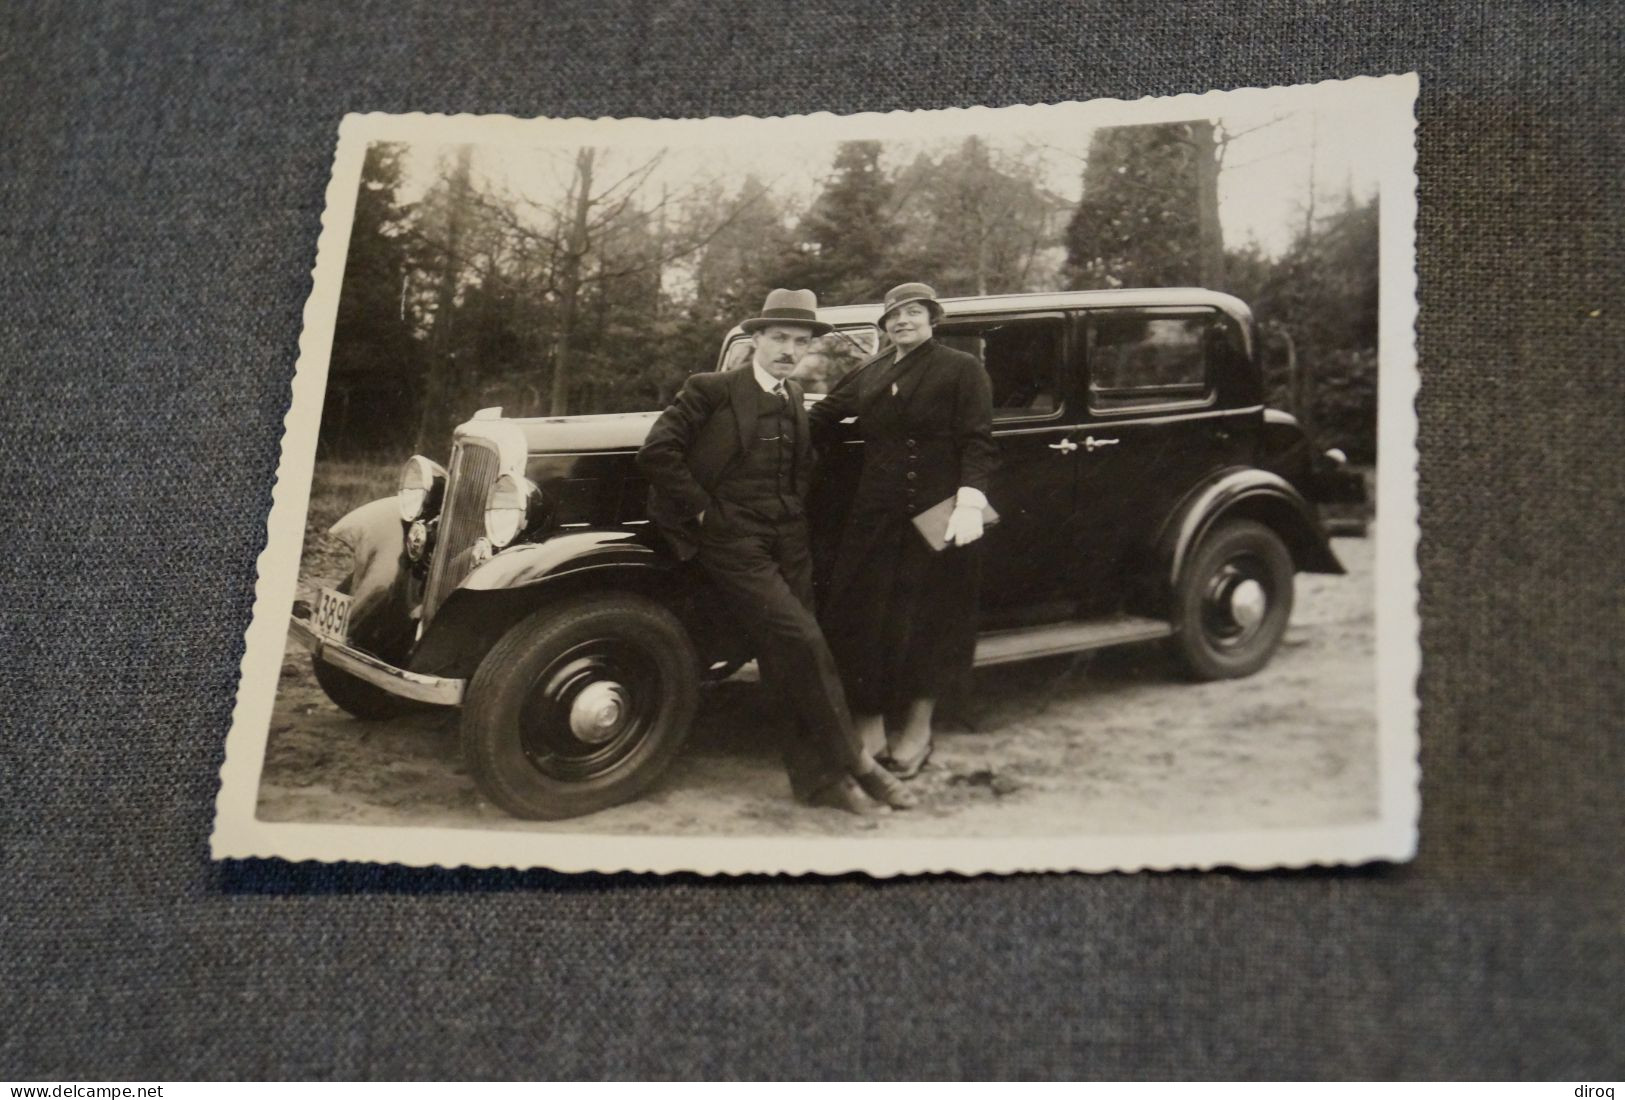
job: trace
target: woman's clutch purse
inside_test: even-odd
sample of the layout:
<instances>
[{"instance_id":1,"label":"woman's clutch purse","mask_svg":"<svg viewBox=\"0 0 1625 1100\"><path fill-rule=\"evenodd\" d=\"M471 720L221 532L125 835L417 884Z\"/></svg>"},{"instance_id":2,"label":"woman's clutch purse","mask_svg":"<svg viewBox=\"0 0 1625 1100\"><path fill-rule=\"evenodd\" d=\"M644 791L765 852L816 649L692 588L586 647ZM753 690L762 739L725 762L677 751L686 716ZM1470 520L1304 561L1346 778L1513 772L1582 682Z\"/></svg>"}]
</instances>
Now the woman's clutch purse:
<instances>
[{"instance_id":1,"label":"woman's clutch purse","mask_svg":"<svg viewBox=\"0 0 1625 1100\"><path fill-rule=\"evenodd\" d=\"M941 552L948 544L945 539L948 523L956 504L956 496L951 496L912 518L912 522L933 552ZM984 527L991 527L999 521L999 515L989 503L982 510Z\"/></svg>"}]
</instances>

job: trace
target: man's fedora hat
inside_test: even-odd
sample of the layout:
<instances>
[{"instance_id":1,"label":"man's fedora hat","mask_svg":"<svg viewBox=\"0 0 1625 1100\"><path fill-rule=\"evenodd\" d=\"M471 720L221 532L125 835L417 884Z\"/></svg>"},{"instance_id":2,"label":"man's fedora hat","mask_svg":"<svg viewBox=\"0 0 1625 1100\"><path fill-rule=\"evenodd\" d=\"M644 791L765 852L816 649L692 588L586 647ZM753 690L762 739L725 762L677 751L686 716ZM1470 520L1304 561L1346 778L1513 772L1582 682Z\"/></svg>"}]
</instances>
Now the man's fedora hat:
<instances>
[{"instance_id":1,"label":"man's fedora hat","mask_svg":"<svg viewBox=\"0 0 1625 1100\"><path fill-rule=\"evenodd\" d=\"M768 294L760 315L741 322L740 327L745 333L753 333L772 324L792 325L811 328L816 337L833 331L833 326L817 319L817 299L813 291L807 289L793 290L778 288Z\"/></svg>"},{"instance_id":2,"label":"man's fedora hat","mask_svg":"<svg viewBox=\"0 0 1625 1100\"><path fill-rule=\"evenodd\" d=\"M907 282L894 287L885 295L880 322L883 326L887 316L895 310L905 305L916 302L925 302L933 324L939 323L944 314L943 308L937 300L936 293L933 288L923 282Z\"/></svg>"}]
</instances>

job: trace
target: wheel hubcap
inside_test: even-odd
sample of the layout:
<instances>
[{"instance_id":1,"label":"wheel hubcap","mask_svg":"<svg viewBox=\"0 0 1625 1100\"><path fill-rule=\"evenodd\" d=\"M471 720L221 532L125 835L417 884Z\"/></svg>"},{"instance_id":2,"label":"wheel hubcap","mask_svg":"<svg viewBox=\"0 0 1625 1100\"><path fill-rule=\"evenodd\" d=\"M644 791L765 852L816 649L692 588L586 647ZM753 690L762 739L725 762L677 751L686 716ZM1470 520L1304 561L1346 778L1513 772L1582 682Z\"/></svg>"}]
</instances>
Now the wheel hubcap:
<instances>
[{"instance_id":1,"label":"wheel hubcap","mask_svg":"<svg viewBox=\"0 0 1625 1100\"><path fill-rule=\"evenodd\" d=\"M661 689L657 661L644 647L621 638L605 637L582 642L556 657L537 677L518 714L521 747L533 766L557 780L583 781L610 774L638 749L655 725Z\"/></svg>"},{"instance_id":2,"label":"wheel hubcap","mask_svg":"<svg viewBox=\"0 0 1625 1100\"><path fill-rule=\"evenodd\" d=\"M624 689L617 683L608 680L594 682L583 688L572 703L569 718L572 733L584 742L598 743L612 739L616 733L626 709Z\"/></svg>"},{"instance_id":3,"label":"wheel hubcap","mask_svg":"<svg viewBox=\"0 0 1625 1100\"><path fill-rule=\"evenodd\" d=\"M1262 585L1257 581L1249 578L1235 585L1230 594L1230 616L1244 630L1250 630L1263 621L1267 610L1267 595Z\"/></svg>"},{"instance_id":4,"label":"wheel hubcap","mask_svg":"<svg viewBox=\"0 0 1625 1100\"><path fill-rule=\"evenodd\" d=\"M1251 557L1243 555L1230 560L1214 571L1206 588L1202 614L1204 632L1213 645L1229 648L1248 643L1269 616L1271 604L1270 590L1262 573L1262 565Z\"/></svg>"}]
</instances>

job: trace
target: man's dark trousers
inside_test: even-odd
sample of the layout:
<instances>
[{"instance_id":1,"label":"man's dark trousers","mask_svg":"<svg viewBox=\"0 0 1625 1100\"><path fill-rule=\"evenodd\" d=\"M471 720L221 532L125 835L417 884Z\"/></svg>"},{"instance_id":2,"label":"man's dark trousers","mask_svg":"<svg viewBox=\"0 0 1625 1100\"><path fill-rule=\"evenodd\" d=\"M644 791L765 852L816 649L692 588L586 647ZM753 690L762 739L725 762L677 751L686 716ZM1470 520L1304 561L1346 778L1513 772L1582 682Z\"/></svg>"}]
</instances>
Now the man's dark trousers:
<instances>
[{"instance_id":1,"label":"man's dark trousers","mask_svg":"<svg viewBox=\"0 0 1625 1100\"><path fill-rule=\"evenodd\" d=\"M674 401L652 427L637 460L651 484L650 515L680 558L696 560L754 647L764 686L788 709L796 727L783 743L792 792L803 801L859 769L867 761L847 709L844 689L813 611L812 574L804 507L813 458L800 387L786 381L783 395L767 394L751 370L692 375Z\"/></svg>"},{"instance_id":2,"label":"man's dark trousers","mask_svg":"<svg viewBox=\"0 0 1625 1100\"><path fill-rule=\"evenodd\" d=\"M789 709L799 728L785 737L782 749L793 794L802 801L854 772L863 752L846 707L841 681L813 610L812 566L805 521L798 516L772 521L719 495L706 516L697 560L753 643L763 685Z\"/></svg>"}]
</instances>

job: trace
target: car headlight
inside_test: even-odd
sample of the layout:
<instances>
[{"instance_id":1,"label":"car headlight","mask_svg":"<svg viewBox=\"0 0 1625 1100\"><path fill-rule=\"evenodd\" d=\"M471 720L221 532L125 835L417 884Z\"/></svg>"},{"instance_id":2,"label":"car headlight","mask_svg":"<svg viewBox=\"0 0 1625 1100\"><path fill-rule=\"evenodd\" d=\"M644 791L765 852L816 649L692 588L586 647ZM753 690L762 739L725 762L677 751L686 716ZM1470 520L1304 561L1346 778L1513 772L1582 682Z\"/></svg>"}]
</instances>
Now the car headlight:
<instances>
[{"instance_id":1,"label":"car headlight","mask_svg":"<svg viewBox=\"0 0 1625 1100\"><path fill-rule=\"evenodd\" d=\"M499 550L507 546L528 528L541 511L543 500L540 489L528 479L504 473L496 481L488 498L484 518L486 536L493 548Z\"/></svg>"},{"instance_id":2,"label":"car headlight","mask_svg":"<svg viewBox=\"0 0 1625 1100\"><path fill-rule=\"evenodd\" d=\"M419 519L431 518L438 513L443 496L447 478L446 472L441 466L420 455L415 455L404 464L401 472L397 496L400 514L403 521L409 523Z\"/></svg>"}]
</instances>

